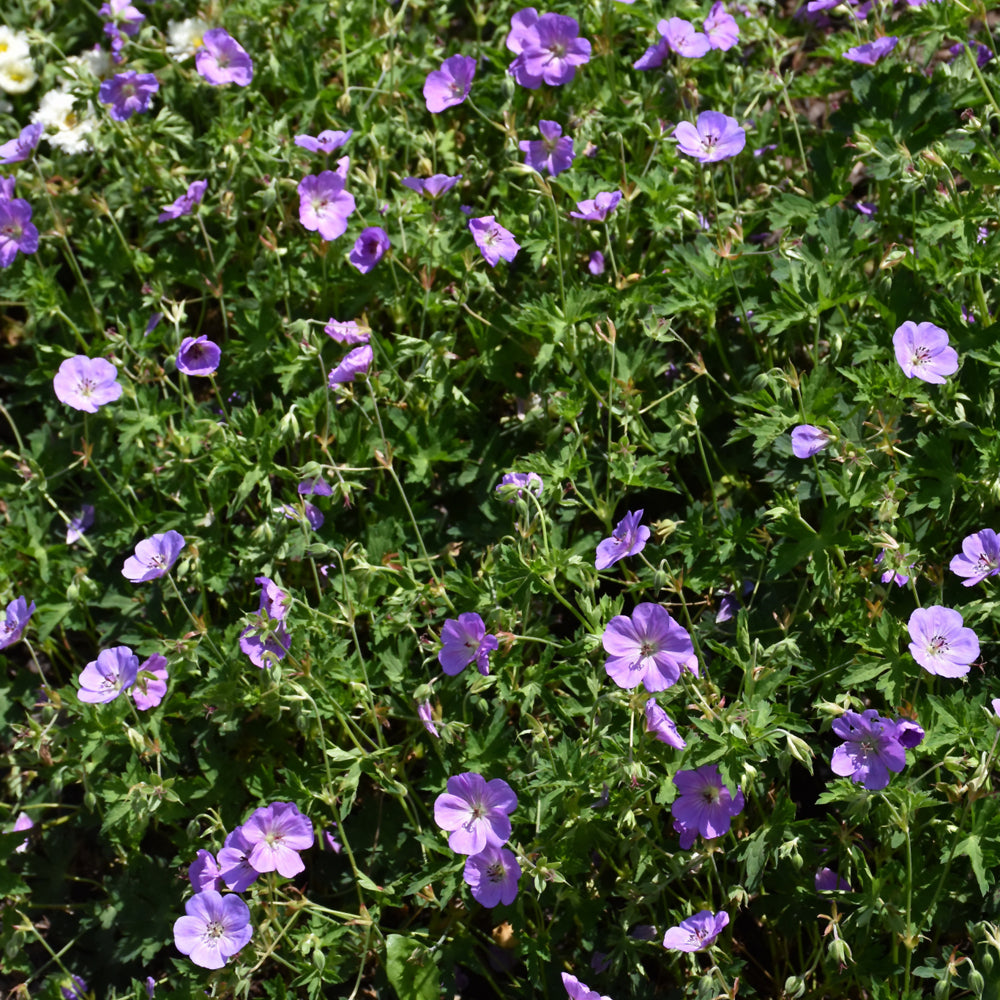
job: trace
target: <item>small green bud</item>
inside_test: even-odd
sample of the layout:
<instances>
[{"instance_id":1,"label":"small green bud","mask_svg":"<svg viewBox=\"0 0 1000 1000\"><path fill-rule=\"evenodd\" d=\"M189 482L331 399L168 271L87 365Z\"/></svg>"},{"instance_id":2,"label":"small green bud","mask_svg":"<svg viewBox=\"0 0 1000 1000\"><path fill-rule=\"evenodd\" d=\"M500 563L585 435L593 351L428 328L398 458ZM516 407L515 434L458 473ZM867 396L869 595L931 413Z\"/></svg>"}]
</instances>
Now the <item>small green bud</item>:
<instances>
[{"instance_id":1,"label":"small green bud","mask_svg":"<svg viewBox=\"0 0 1000 1000\"><path fill-rule=\"evenodd\" d=\"M792 1000L796 1000L804 994L805 990L805 983L801 977L792 975L787 978L784 985L784 994Z\"/></svg>"},{"instance_id":2,"label":"small green bud","mask_svg":"<svg viewBox=\"0 0 1000 1000\"><path fill-rule=\"evenodd\" d=\"M968 974L967 979L968 987L976 997L982 996L984 989L985 983L983 975L977 969L972 969Z\"/></svg>"}]
</instances>

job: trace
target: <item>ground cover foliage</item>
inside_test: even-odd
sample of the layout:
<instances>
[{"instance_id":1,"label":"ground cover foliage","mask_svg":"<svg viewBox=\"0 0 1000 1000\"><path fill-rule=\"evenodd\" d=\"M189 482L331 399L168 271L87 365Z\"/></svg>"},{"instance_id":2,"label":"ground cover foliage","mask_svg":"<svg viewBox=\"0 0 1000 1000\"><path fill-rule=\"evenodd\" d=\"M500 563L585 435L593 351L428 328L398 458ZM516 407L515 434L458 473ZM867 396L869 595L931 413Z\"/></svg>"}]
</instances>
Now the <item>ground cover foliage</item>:
<instances>
[{"instance_id":1,"label":"ground cover foliage","mask_svg":"<svg viewBox=\"0 0 1000 1000\"><path fill-rule=\"evenodd\" d=\"M372 2L85 3L11 0L0 15L0 141L42 125L4 153L0 258L3 679L2 987L15 997L532 997L593 996L882 998L1000 996L1000 836L995 803L998 467L998 88L993 17L981 2L727 5L738 31L710 4ZM733 119L726 137L705 139L706 111Z\"/></svg>"}]
</instances>

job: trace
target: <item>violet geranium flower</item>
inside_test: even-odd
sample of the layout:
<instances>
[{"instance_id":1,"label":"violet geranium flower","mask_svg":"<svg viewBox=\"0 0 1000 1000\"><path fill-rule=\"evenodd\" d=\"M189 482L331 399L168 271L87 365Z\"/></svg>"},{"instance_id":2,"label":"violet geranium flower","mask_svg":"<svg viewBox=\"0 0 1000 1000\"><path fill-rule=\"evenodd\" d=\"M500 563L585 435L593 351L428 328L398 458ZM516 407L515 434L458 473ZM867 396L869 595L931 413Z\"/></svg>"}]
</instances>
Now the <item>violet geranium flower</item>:
<instances>
[{"instance_id":1,"label":"violet geranium flower","mask_svg":"<svg viewBox=\"0 0 1000 1000\"><path fill-rule=\"evenodd\" d=\"M570 217L586 221L605 221L615 209L622 198L622 193L619 189L612 192L601 192L593 199L584 200L577 203L577 210L569 213Z\"/></svg>"},{"instance_id":2,"label":"violet geranium flower","mask_svg":"<svg viewBox=\"0 0 1000 1000\"><path fill-rule=\"evenodd\" d=\"M474 612L459 614L458 620L447 619L442 627L441 634L442 647L438 655L438 660L445 674L454 676L461 672L468 664L474 661L480 673L485 676L489 674L489 654L498 649L499 644L496 636L486 634L485 624L481 616Z\"/></svg>"},{"instance_id":3,"label":"violet geranium flower","mask_svg":"<svg viewBox=\"0 0 1000 1000\"><path fill-rule=\"evenodd\" d=\"M831 439L829 434L820 428L813 425L798 425L791 431L791 438L792 450L795 457L802 459L810 458L826 447Z\"/></svg>"},{"instance_id":4,"label":"violet geranium flower","mask_svg":"<svg viewBox=\"0 0 1000 1000\"><path fill-rule=\"evenodd\" d=\"M525 473L514 473L505 473L495 489L509 503L513 503L517 500L522 499L525 489L540 498L543 492L543 481L539 475L533 472Z\"/></svg>"},{"instance_id":5,"label":"violet geranium flower","mask_svg":"<svg viewBox=\"0 0 1000 1000\"><path fill-rule=\"evenodd\" d=\"M99 88L98 97L101 103L110 105L109 112L111 118L117 121L126 121L135 114L147 111L152 97L159 89L159 84L154 74L140 73L133 70L128 70L102 82Z\"/></svg>"},{"instance_id":6,"label":"violet geranium flower","mask_svg":"<svg viewBox=\"0 0 1000 1000\"><path fill-rule=\"evenodd\" d=\"M10 164L27 160L37 146L46 126L41 123L34 123L24 127L20 132L18 137L0 145L0 164Z\"/></svg>"},{"instance_id":7,"label":"violet geranium flower","mask_svg":"<svg viewBox=\"0 0 1000 1000\"><path fill-rule=\"evenodd\" d=\"M496 222L493 215L469 219L468 227L483 257L491 267L495 267L501 258L509 262L514 260L520 248L512 233Z\"/></svg>"},{"instance_id":8,"label":"violet geranium flower","mask_svg":"<svg viewBox=\"0 0 1000 1000\"><path fill-rule=\"evenodd\" d=\"M564 987L571 1000L612 1000L607 996L600 995L595 991L590 989L586 984L581 982L574 976L563 972L561 976Z\"/></svg>"},{"instance_id":9,"label":"violet geranium flower","mask_svg":"<svg viewBox=\"0 0 1000 1000\"><path fill-rule=\"evenodd\" d=\"M665 41L668 48L679 55L689 58L699 58L707 54L712 47L708 36L695 30L694 24L679 17L672 17L668 20L660 20L656 28Z\"/></svg>"},{"instance_id":10,"label":"violet geranium flower","mask_svg":"<svg viewBox=\"0 0 1000 1000\"><path fill-rule=\"evenodd\" d=\"M222 28L211 28L202 35L202 45L197 51L195 57L196 71L211 85L216 86L234 83L240 86L246 86L251 83L253 76L253 63L245 49Z\"/></svg>"},{"instance_id":11,"label":"violet geranium flower","mask_svg":"<svg viewBox=\"0 0 1000 1000\"><path fill-rule=\"evenodd\" d=\"M167 668L168 664L167 658L160 654L153 654L148 660L140 664L135 683L131 690L131 694L137 708L141 710L148 710L157 706L161 703L166 694L169 677Z\"/></svg>"},{"instance_id":12,"label":"violet geranium flower","mask_svg":"<svg viewBox=\"0 0 1000 1000\"><path fill-rule=\"evenodd\" d=\"M388 234L379 226L365 228L360 234L349 256L349 261L361 274L368 274L382 258L391 245Z\"/></svg>"},{"instance_id":13,"label":"violet geranium flower","mask_svg":"<svg viewBox=\"0 0 1000 1000\"><path fill-rule=\"evenodd\" d=\"M840 891L851 891L851 885L834 870L828 867L822 867L815 872L814 882L814 886L817 892Z\"/></svg>"},{"instance_id":14,"label":"violet geranium flower","mask_svg":"<svg viewBox=\"0 0 1000 1000\"><path fill-rule=\"evenodd\" d=\"M869 709L860 714L849 710L833 722L831 730L845 742L835 749L831 761L831 767L834 773L840 776L849 776L853 782L859 783L868 790L881 790L889 784L890 772L896 773L901 772L905 764L905 749L899 741L897 725L891 720L881 718L876 710Z\"/></svg>"},{"instance_id":15,"label":"violet geranium flower","mask_svg":"<svg viewBox=\"0 0 1000 1000\"><path fill-rule=\"evenodd\" d=\"M619 615L613 617L602 635L602 645L609 655L604 667L614 683L623 689L633 689L642 684L651 693L667 689L678 681L681 671L695 655L690 635L658 604L644 602L636 606L631 617Z\"/></svg>"},{"instance_id":16,"label":"violet geranium flower","mask_svg":"<svg viewBox=\"0 0 1000 1000\"><path fill-rule=\"evenodd\" d=\"M365 344L369 342L370 336L370 329L362 326L355 321L339 321L331 317L324 328L324 333L337 342L349 345Z\"/></svg>"},{"instance_id":17,"label":"violet geranium flower","mask_svg":"<svg viewBox=\"0 0 1000 1000\"><path fill-rule=\"evenodd\" d=\"M300 812L296 805L290 802L277 802L265 807L257 809L241 827L242 836L250 846L248 861L255 870L261 873L276 871L284 877L293 877L304 870L305 866L298 853L309 848L314 844L314 832L310 820Z\"/></svg>"},{"instance_id":18,"label":"violet geranium flower","mask_svg":"<svg viewBox=\"0 0 1000 1000\"><path fill-rule=\"evenodd\" d=\"M502 847L510 837L512 828L509 815L517 806L517 797L507 782L498 778L488 782L478 773L467 772L448 778L446 792L438 796L434 804L434 817L438 826L449 833L449 846L459 854L478 855L488 846Z\"/></svg>"},{"instance_id":19,"label":"violet geranium flower","mask_svg":"<svg viewBox=\"0 0 1000 1000\"><path fill-rule=\"evenodd\" d=\"M221 968L250 941L252 934L249 906L236 894L222 895L214 890L206 890L191 897L185 904L185 916L178 918L173 925L175 945L182 954L186 955L198 966L209 969Z\"/></svg>"},{"instance_id":20,"label":"violet geranium flower","mask_svg":"<svg viewBox=\"0 0 1000 1000\"><path fill-rule=\"evenodd\" d=\"M29 606L25 597L21 596L10 602L7 607L4 620L0 625L0 650L7 648L21 639L24 630L36 607L34 600Z\"/></svg>"},{"instance_id":21,"label":"violet geranium flower","mask_svg":"<svg viewBox=\"0 0 1000 1000\"><path fill-rule=\"evenodd\" d=\"M259 878L260 873L249 862L249 855L253 847L243 834L242 827L237 827L225 837L223 848L218 853L218 863L219 875L223 883L234 892L243 892Z\"/></svg>"},{"instance_id":22,"label":"violet geranium flower","mask_svg":"<svg viewBox=\"0 0 1000 1000\"><path fill-rule=\"evenodd\" d=\"M464 102L469 94L476 70L476 59L461 55L454 55L444 61L440 69L428 73L423 88L423 95L429 112L438 113Z\"/></svg>"},{"instance_id":23,"label":"violet geranium flower","mask_svg":"<svg viewBox=\"0 0 1000 1000\"><path fill-rule=\"evenodd\" d=\"M115 699L121 692L130 688L135 682L139 668L139 659L128 646L119 646L101 651L96 659L85 666L79 677L80 689L78 693L79 701L86 703L106 703Z\"/></svg>"},{"instance_id":24,"label":"violet geranium flower","mask_svg":"<svg viewBox=\"0 0 1000 1000\"><path fill-rule=\"evenodd\" d=\"M329 496L333 495L333 489L321 474L316 476L307 478L301 481L296 488L299 495L306 495Z\"/></svg>"},{"instance_id":25,"label":"violet geranium flower","mask_svg":"<svg viewBox=\"0 0 1000 1000\"><path fill-rule=\"evenodd\" d=\"M278 587L270 578L262 576L254 579L261 587L257 624L248 627L240 634L239 643L241 651L246 654L254 665L262 669L270 663L282 660L290 649L290 636L284 623L287 616L290 600L289 595Z\"/></svg>"},{"instance_id":26,"label":"violet geranium flower","mask_svg":"<svg viewBox=\"0 0 1000 1000\"><path fill-rule=\"evenodd\" d=\"M650 697L647 701L645 707L645 714L647 731L653 733L657 739L677 749L684 749L687 745L685 740L680 735L676 725L666 712L659 706L654 697Z\"/></svg>"},{"instance_id":27,"label":"violet geranium flower","mask_svg":"<svg viewBox=\"0 0 1000 1000\"><path fill-rule=\"evenodd\" d=\"M561 124L550 120L540 120L538 126L543 138L539 140L526 140L519 143L520 150L525 153L525 163L540 174L543 170L554 177L571 166L574 158L573 140L571 136L563 136Z\"/></svg>"},{"instance_id":28,"label":"violet geranium flower","mask_svg":"<svg viewBox=\"0 0 1000 1000\"><path fill-rule=\"evenodd\" d=\"M198 376L207 377L213 375L217 370L221 357L221 349L204 335L195 338L189 337L184 339L181 344L176 357L176 366L178 370L189 376Z\"/></svg>"},{"instance_id":29,"label":"violet geranium flower","mask_svg":"<svg viewBox=\"0 0 1000 1000\"><path fill-rule=\"evenodd\" d=\"M31 221L32 215L32 208L26 200L18 198L0 198L0 268L7 268L13 263L18 253L30 254L37 251L39 237L38 230Z\"/></svg>"},{"instance_id":30,"label":"violet geranium flower","mask_svg":"<svg viewBox=\"0 0 1000 1000\"><path fill-rule=\"evenodd\" d=\"M718 768L710 763L693 770L679 770L672 780L680 793L671 805L674 830L680 834L680 847L686 851L692 846L698 834L708 839L713 839L729 832L733 818L742 811L745 802L742 790L738 788L734 796L724 784Z\"/></svg>"},{"instance_id":31,"label":"violet geranium flower","mask_svg":"<svg viewBox=\"0 0 1000 1000\"><path fill-rule=\"evenodd\" d=\"M916 323L907 320L897 328L893 336L894 353L903 373L909 378L917 378L933 384L945 384L947 377L958 371L958 353L948 344L948 333L931 322Z\"/></svg>"},{"instance_id":32,"label":"violet geranium flower","mask_svg":"<svg viewBox=\"0 0 1000 1000\"><path fill-rule=\"evenodd\" d=\"M440 734L436 727L433 717L433 709L431 703L427 700L419 703L417 709L417 713L420 720L427 732L436 738L440 738Z\"/></svg>"},{"instance_id":33,"label":"violet geranium flower","mask_svg":"<svg viewBox=\"0 0 1000 1000\"><path fill-rule=\"evenodd\" d=\"M349 383L360 376L366 375L373 361L373 349L369 344L365 344L350 351L336 367L330 373L328 377L328 384L331 389L336 385Z\"/></svg>"},{"instance_id":34,"label":"violet geranium flower","mask_svg":"<svg viewBox=\"0 0 1000 1000\"><path fill-rule=\"evenodd\" d=\"M848 60L863 65L873 66L880 59L894 49L899 40L897 36L887 36L876 39L872 42L852 47L843 53L843 57Z\"/></svg>"},{"instance_id":35,"label":"violet geranium flower","mask_svg":"<svg viewBox=\"0 0 1000 1000\"><path fill-rule=\"evenodd\" d=\"M598 544L595 565L597 570L604 570L623 558L642 552L651 534L650 528L640 524L644 511L640 509L636 511L630 511L615 527L610 538L605 539Z\"/></svg>"},{"instance_id":36,"label":"violet geranium flower","mask_svg":"<svg viewBox=\"0 0 1000 1000\"><path fill-rule=\"evenodd\" d=\"M949 567L953 573L966 578L962 581L964 586L971 587L989 577L1000 574L1000 539L992 529L983 529L965 538L962 543L962 552L952 558Z\"/></svg>"},{"instance_id":37,"label":"violet geranium flower","mask_svg":"<svg viewBox=\"0 0 1000 1000\"><path fill-rule=\"evenodd\" d=\"M735 119L716 111L705 111L698 115L696 124L684 121L680 122L676 127L673 134L677 140L680 151L697 159L702 163L713 163L736 155L744 149L746 142L746 134Z\"/></svg>"},{"instance_id":38,"label":"violet geranium flower","mask_svg":"<svg viewBox=\"0 0 1000 1000\"><path fill-rule=\"evenodd\" d=\"M185 538L173 529L163 533L158 533L137 543L134 555L126 558L121 574L134 583L145 582L162 577L168 573L185 545Z\"/></svg>"},{"instance_id":39,"label":"violet geranium flower","mask_svg":"<svg viewBox=\"0 0 1000 1000\"><path fill-rule=\"evenodd\" d=\"M329 154L346 144L353 134L353 130L349 129L345 131L326 130L322 131L315 137L305 134L295 135L294 144L309 151Z\"/></svg>"},{"instance_id":40,"label":"violet geranium flower","mask_svg":"<svg viewBox=\"0 0 1000 1000\"><path fill-rule=\"evenodd\" d=\"M211 852L205 849L199 849L196 853L196 859L188 866L188 879L195 892L200 892L208 890L221 891L225 884L221 878L218 862Z\"/></svg>"},{"instance_id":41,"label":"violet geranium flower","mask_svg":"<svg viewBox=\"0 0 1000 1000\"><path fill-rule=\"evenodd\" d=\"M208 185L208 180L196 180L190 184L186 192L169 205L164 207L157 219L160 223L178 218L192 213L196 205L202 200Z\"/></svg>"},{"instance_id":42,"label":"violet geranium flower","mask_svg":"<svg viewBox=\"0 0 1000 1000\"><path fill-rule=\"evenodd\" d=\"M117 381L118 371L112 363L102 358L90 359L82 354L62 361L53 382L54 391L60 401L77 410L96 414L99 407L120 398L124 388ZM0 213L4 205L0 201Z\"/></svg>"},{"instance_id":43,"label":"violet geranium flower","mask_svg":"<svg viewBox=\"0 0 1000 1000\"><path fill-rule=\"evenodd\" d=\"M348 216L356 210L354 196L344 190L345 180L338 172L324 171L317 175L309 175L300 182L297 189L300 197L299 218L303 227L310 231L317 231L324 240L336 240L347 230Z\"/></svg>"},{"instance_id":44,"label":"violet geranium flower","mask_svg":"<svg viewBox=\"0 0 1000 1000\"><path fill-rule=\"evenodd\" d=\"M712 48L722 51L727 51L738 43L740 32L737 22L726 10L722 2L718 0L712 7L708 17L704 20L703 27L706 35Z\"/></svg>"},{"instance_id":45,"label":"violet geranium flower","mask_svg":"<svg viewBox=\"0 0 1000 1000\"><path fill-rule=\"evenodd\" d=\"M500 903L508 906L516 897L521 870L513 853L505 848L487 845L482 851L469 857L466 862L463 874L464 881L469 885L472 897L484 907L491 908Z\"/></svg>"},{"instance_id":46,"label":"violet geranium flower","mask_svg":"<svg viewBox=\"0 0 1000 1000\"><path fill-rule=\"evenodd\" d=\"M543 82L556 87L572 81L577 67L589 62L592 47L588 40L579 37L579 23L570 16L551 13L538 16L534 8L527 8L512 17L512 30L506 41L508 49L518 54L508 68L518 84L529 89L536 89Z\"/></svg>"},{"instance_id":47,"label":"violet geranium flower","mask_svg":"<svg viewBox=\"0 0 1000 1000\"><path fill-rule=\"evenodd\" d=\"M960 677L969 673L970 667L980 654L980 644L975 632L970 628L964 627L962 615L956 610L935 605L927 608L916 608L910 617L907 626L911 641L908 647L915 661L931 674L948 677Z\"/></svg>"},{"instance_id":48,"label":"violet geranium flower","mask_svg":"<svg viewBox=\"0 0 1000 1000\"><path fill-rule=\"evenodd\" d=\"M677 950L687 952L694 952L709 947L728 924L730 919L726 911L715 914L707 910L703 910L682 921L680 925L667 930L663 940L663 947L669 950Z\"/></svg>"},{"instance_id":49,"label":"violet geranium flower","mask_svg":"<svg viewBox=\"0 0 1000 1000\"><path fill-rule=\"evenodd\" d=\"M22 832L32 829L35 825L30 816L26 812L22 811L17 816L10 832ZM14 848L14 853L25 853L29 846L29 838L26 837L23 841Z\"/></svg>"},{"instance_id":50,"label":"violet geranium flower","mask_svg":"<svg viewBox=\"0 0 1000 1000\"><path fill-rule=\"evenodd\" d=\"M89 528L93 525L95 516L95 506L88 504L82 504L77 514L68 521L66 533L66 545L72 544L79 540Z\"/></svg>"},{"instance_id":51,"label":"violet geranium flower","mask_svg":"<svg viewBox=\"0 0 1000 1000\"><path fill-rule=\"evenodd\" d=\"M402 180L403 185L420 194L424 194L432 199L436 199L454 187L462 178L461 174L453 176L441 174L435 174L427 178L407 177Z\"/></svg>"}]
</instances>

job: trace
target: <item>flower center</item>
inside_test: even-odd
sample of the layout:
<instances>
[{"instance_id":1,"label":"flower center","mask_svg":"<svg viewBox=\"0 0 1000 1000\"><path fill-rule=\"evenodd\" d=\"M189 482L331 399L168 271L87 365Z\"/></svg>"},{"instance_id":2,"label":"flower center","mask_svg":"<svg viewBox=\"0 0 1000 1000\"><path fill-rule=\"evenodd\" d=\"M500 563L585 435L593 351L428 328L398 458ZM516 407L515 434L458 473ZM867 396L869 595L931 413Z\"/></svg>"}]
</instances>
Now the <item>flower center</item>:
<instances>
[{"instance_id":1,"label":"flower center","mask_svg":"<svg viewBox=\"0 0 1000 1000\"><path fill-rule=\"evenodd\" d=\"M701 793L702 797L707 804L714 805L718 803L720 796L720 789L714 786L706 786Z\"/></svg>"},{"instance_id":2,"label":"flower center","mask_svg":"<svg viewBox=\"0 0 1000 1000\"><path fill-rule=\"evenodd\" d=\"M914 366L926 364L930 361L930 353L928 348L922 346L914 349L913 356L910 363Z\"/></svg>"},{"instance_id":3,"label":"flower center","mask_svg":"<svg viewBox=\"0 0 1000 1000\"><path fill-rule=\"evenodd\" d=\"M658 644L651 640L645 640L640 647L640 656L644 659L654 655L659 649Z\"/></svg>"},{"instance_id":4,"label":"flower center","mask_svg":"<svg viewBox=\"0 0 1000 1000\"><path fill-rule=\"evenodd\" d=\"M944 636L937 634L928 641L927 652L933 656L941 655L947 653L950 647L949 640Z\"/></svg>"},{"instance_id":5,"label":"flower center","mask_svg":"<svg viewBox=\"0 0 1000 1000\"><path fill-rule=\"evenodd\" d=\"M95 382L88 378L82 378L78 384L78 393L85 398L90 396L96 388Z\"/></svg>"},{"instance_id":6,"label":"flower center","mask_svg":"<svg viewBox=\"0 0 1000 1000\"><path fill-rule=\"evenodd\" d=\"M219 920L213 920L206 925L204 937L210 942L214 942L226 932L224 926Z\"/></svg>"},{"instance_id":7,"label":"flower center","mask_svg":"<svg viewBox=\"0 0 1000 1000\"><path fill-rule=\"evenodd\" d=\"M493 883L498 883L503 881L505 877L505 870L502 861L498 861L488 866L486 872L488 879Z\"/></svg>"}]
</instances>

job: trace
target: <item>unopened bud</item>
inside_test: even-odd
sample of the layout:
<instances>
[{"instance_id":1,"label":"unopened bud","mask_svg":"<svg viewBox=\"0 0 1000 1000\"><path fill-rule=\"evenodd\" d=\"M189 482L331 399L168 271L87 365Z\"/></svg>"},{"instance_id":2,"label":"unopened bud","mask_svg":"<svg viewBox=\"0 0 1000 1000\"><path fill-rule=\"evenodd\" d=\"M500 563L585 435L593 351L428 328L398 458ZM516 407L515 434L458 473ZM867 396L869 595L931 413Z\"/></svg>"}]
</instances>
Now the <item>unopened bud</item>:
<instances>
[{"instance_id":1,"label":"unopened bud","mask_svg":"<svg viewBox=\"0 0 1000 1000\"><path fill-rule=\"evenodd\" d=\"M967 981L968 987L976 997L982 996L984 989L985 983L983 975L977 969L971 969L967 976Z\"/></svg>"},{"instance_id":2,"label":"unopened bud","mask_svg":"<svg viewBox=\"0 0 1000 1000\"><path fill-rule=\"evenodd\" d=\"M784 994L792 1000L796 1000L804 994L805 990L805 983L801 977L792 975L787 978L784 985Z\"/></svg>"},{"instance_id":3,"label":"unopened bud","mask_svg":"<svg viewBox=\"0 0 1000 1000\"><path fill-rule=\"evenodd\" d=\"M799 737L787 732L786 737L786 743L789 753L799 761L811 768L811 761L813 756L813 752L806 742Z\"/></svg>"}]
</instances>

